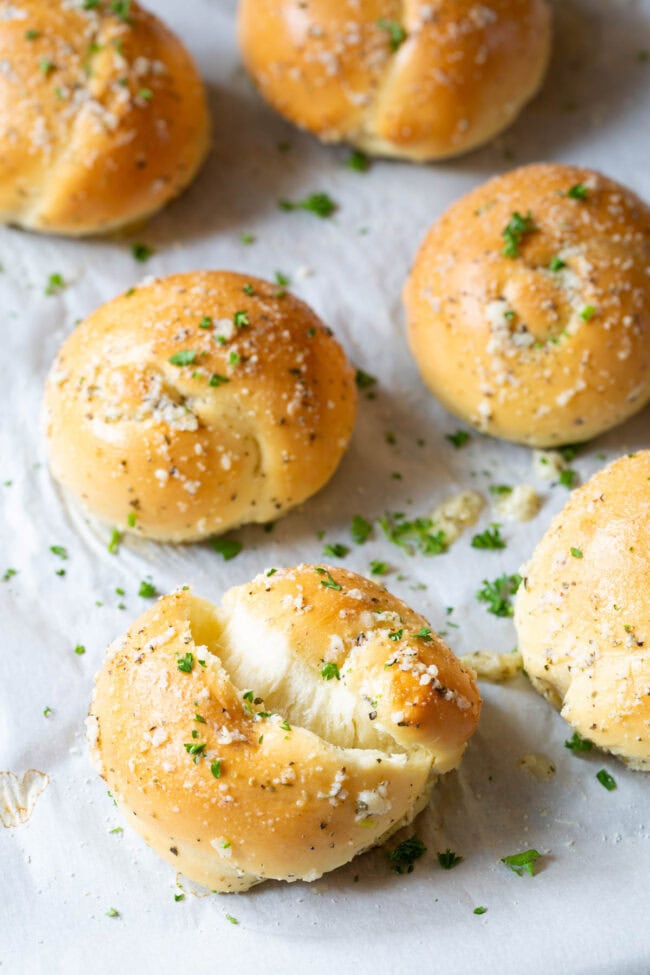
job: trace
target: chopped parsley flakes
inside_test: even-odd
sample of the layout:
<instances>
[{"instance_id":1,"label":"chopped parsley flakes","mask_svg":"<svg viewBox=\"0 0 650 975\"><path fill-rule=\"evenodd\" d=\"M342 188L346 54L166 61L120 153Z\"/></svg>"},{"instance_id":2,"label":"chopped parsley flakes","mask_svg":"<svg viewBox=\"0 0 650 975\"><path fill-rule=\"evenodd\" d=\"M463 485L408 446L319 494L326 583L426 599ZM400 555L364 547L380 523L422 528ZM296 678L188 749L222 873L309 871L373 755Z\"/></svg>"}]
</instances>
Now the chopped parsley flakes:
<instances>
[{"instance_id":1,"label":"chopped parsley flakes","mask_svg":"<svg viewBox=\"0 0 650 975\"><path fill-rule=\"evenodd\" d=\"M367 373L361 369L357 369L355 375L355 380L356 384L359 389L366 389L375 385L377 381L375 377Z\"/></svg>"},{"instance_id":2,"label":"chopped parsley flakes","mask_svg":"<svg viewBox=\"0 0 650 975\"><path fill-rule=\"evenodd\" d=\"M355 515L352 520L351 533L353 539L356 544L361 544L365 543L372 532L372 525L360 515Z\"/></svg>"},{"instance_id":3,"label":"chopped parsley flakes","mask_svg":"<svg viewBox=\"0 0 650 975\"><path fill-rule=\"evenodd\" d=\"M145 243L139 242L134 242L131 246L131 251L133 258L139 262L144 263L150 259L150 258L155 252L153 248ZM140 97L144 96L139 92ZM151 91L149 95L151 98Z\"/></svg>"},{"instance_id":4,"label":"chopped parsley flakes","mask_svg":"<svg viewBox=\"0 0 650 975\"><path fill-rule=\"evenodd\" d=\"M454 851L447 849L443 852L438 852L437 855L438 862L441 868L448 870L452 869L458 865L463 861L463 857L458 855Z\"/></svg>"},{"instance_id":5,"label":"chopped parsley flakes","mask_svg":"<svg viewBox=\"0 0 650 975\"><path fill-rule=\"evenodd\" d=\"M334 580L330 572L321 567L316 567L315 571L321 575L325 575L325 579L321 579L321 587L338 591L342 591L342 586Z\"/></svg>"},{"instance_id":6,"label":"chopped parsley flakes","mask_svg":"<svg viewBox=\"0 0 650 975\"><path fill-rule=\"evenodd\" d=\"M235 539L218 538L212 541L213 550L221 555L225 561L230 561L240 554L243 548L243 544Z\"/></svg>"},{"instance_id":7,"label":"chopped parsley flakes","mask_svg":"<svg viewBox=\"0 0 650 975\"><path fill-rule=\"evenodd\" d=\"M471 541L471 547L478 549L487 549L496 550L506 548L506 543L500 533L500 524L494 523L482 533L474 535Z\"/></svg>"},{"instance_id":8,"label":"chopped parsley flakes","mask_svg":"<svg viewBox=\"0 0 650 975\"><path fill-rule=\"evenodd\" d=\"M589 195L587 187L581 183L572 185L565 195L571 199L581 201L586 201Z\"/></svg>"},{"instance_id":9,"label":"chopped parsley flakes","mask_svg":"<svg viewBox=\"0 0 650 975\"><path fill-rule=\"evenodd\" d=\"M182 367L194 363L199 353L195 350L181 350L169 357L168 361L175 366Z\"/></svg>"},{"instance_id":10,"label":"chopped parsley flakes","mask_svg":"<svg viewBox=\"0 0 650 975\"><path fill-rule=\"evenodd\" d=\"M392 869L399 874L410 873L414 871L414 863L426 852L427 848L423 842L416 836L412 836L401 843L388 853L388 857L391 862Z\"/></svg>"},{"instance_id":11,"label":"chopped parsley flakes","mask_svg":"<svg viewBox=\"0 0 650 975\"><path fill-rule=\"evenodd\" d=\"M188 673L192 671L194 664L194 655L190 651L177 658L177 666L179 671L186 673Z\"/></svg>"},{"instance_id":12,"label":"chopped parsley flakes","mask_svg":"<svg viewBox=\"0 0 650 975\"><path fill-rule=\"evenodd\" d=\"M530 211L524 216L515 211L512 215L511 219L502 232L502 236L505 242L501 253L506 257L514 259L520 256L520 252L519 247L524 237L537 231L537 227L534 222L532 215Z\"/></svg>"},{"instance_id":13,"label":"chopped parsley flakes","mask_svg":"<svg viewBox=\"0 0 650 975\"><path fill-rule=\"evenodd\" d=\"M321 677L329 681L333 679L340 680L340 673L338 665L332 661L324 665L321 671Z\"/></svg>"},{"instance_id":14,"label":"chopped parsley flakes","mask_svg":"<svg viewBox=\"0 0 650 975\"><path fill-rule=\"evenodd\" d=\"M53 273L49 275L47 284L45 290L45 295L48 296L59 294L65 287L66 283L63 277L60 273Z\"/></svg>"},{"instance_id":15,"label":"chopped parsley flakes","mask_svg":"<svg viewBox=\"0 0 650 975\"><path fill-rule=\"evenodd\" d=\"M324 545L323 549L323 556L330 556L338 558L344 558L350 551L349 547L340 543L332 543Z\"/></svg>"},{"instance_id":16,"label":"chopped parsley flakes","mask_svg":"<svg viewBox=\"0 0 650 975\"><path fill-rule=\"evenodd\" d=\"M390 49L393 53L398 51L407 38L407 33L403 26L396 21L386 18L381 18L377 20L377 26L388 34L389 38Z\"/></svg>"},{"instance_id":17,"label":"chopped parsley flakes","mask_svg":"<svg viewBox=\"0 0 650 975\"><path fill-rule=\"evenodd\" d=\"M566 468L559 472L559 476L558 483L570 490L575 487L578 479L578 472L571 468Z\"/></svg>"},{"instance_id":18,"label":"chopped parsley flakes","mask_svg":"<svg viewBox=\"0 0 650 975\"><path fill-rule=\"evenodd\" d=\"M370 167L370 161L367 155L363 152L359 150L353 150L347 158L344 164L350 169L357 172L366 172Z\"/></svg>"},{"instance_id":19,"label":"chopped parsley flakes","mask_svg":"<svg viewBox=\"0 0 650 975\"><path fill-rule=\"evenodd\" d=\"M304 210L313 214L322 219L329 218L337 209L337 204L333 201L329 195L323 192L316 192L298 201L280 200L279 205L280 209L287 211Z\"/></svg>"},{"instance_id":20,"label":"chopped parsley flakes","mask_svg":"<svg viewBox=\"0 0 650 975\"><path fill-rule=\"evenodd\" d=\"M526 874L530 876L534 876L534 867L535 863L542 855L534 849L530 849L521 853L508 856L501 858L501 862L503 863L520 876Z\"/></svg>"},{"instance_id":21,"label":"chopped parsley flakes","mask_svg":"<svg viewBox=\"0 0 650 975\"><path fill-rule=\"evenodd\" d=\"M471 435L467 432L461 429L452 434L446 434L445 439L451 443L456 449L460 449L462 447L471 439Z\"/></svg>"},{"instance_id":22,"label":"chopped parsley flakes","mask_svg":"<svg viewBox=\"0 0 650 975\"><path fill-rule=\"evenodd\" d=\"M482 588L476 594L477 600L486 604L488 612L498 617L512 617L514 612L511 599L516 593L522 581L522 577L517 573L512 575L504 574L493 581L483 580Z\"/></svg>"},{"instance_id":23,"label":"chopped parsley flakes","mask_svg":"<svg viewBox=\"0 0 650 975\"><path fill-rule=\"evenodd\" d=\"M612 791L617 788L616 781L605 769L601 769L596 775L597 779L604 788L608 791Z\"/></svg>"},{"instance_id":24,"label":"chopped parsley flakes","mask_svg":"<svg viewBox=\"0 0 650 975\"><path fill-rule=\"evenodd\" d=\"M155 598L157 594L157 590L155 585L149 580L143 580L140 584L138 592L138 596L145 598Z\"/></svg>"},{"instance_id":25,"label":"chopped parsley flakes","mask_svg":"<svg viewBox=\"0 0 650 975\"><path fill-rule=\"evenodd\" d=\"M429 518L417 518L411 521L406 520L404 514L399 512L392 514L388 513L379 520L379 524L389 541L397 545L413 556L416 551L423 555L439 555L447 551L447 545L443 531L433 531L433 521Z\"/></svg>"},{"instance_id":26,"label":"chopped parsley flakes","mask_svg":"<svg viewBox=\"0 0 650 975\"><path fill-rule=\"evenodd\" d=\"M564 742L564 747L576 753L591 751L593 747L593 745L591 741L581 736L578 732L574 732L572 738Z\"/></svg>"}]
</instances>

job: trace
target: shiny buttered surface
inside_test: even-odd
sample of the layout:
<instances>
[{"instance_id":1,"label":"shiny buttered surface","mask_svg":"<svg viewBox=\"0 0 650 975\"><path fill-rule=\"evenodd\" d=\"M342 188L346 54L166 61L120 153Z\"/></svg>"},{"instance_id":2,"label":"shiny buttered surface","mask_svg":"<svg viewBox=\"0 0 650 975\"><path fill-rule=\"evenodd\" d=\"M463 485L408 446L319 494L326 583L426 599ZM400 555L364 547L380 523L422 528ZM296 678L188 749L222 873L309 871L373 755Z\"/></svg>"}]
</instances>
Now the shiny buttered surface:
<instances>
[{"instance_id":1,"label":"shiny buttered surface","mask_svg":"<svg viewBox=\"0 0 650 975\"><path fill-rule=\"evenodd\" d=\"M158 20L134 2L63 2L52 0L17 0L0 6L0 221L35 230L70 235L101 233L146 216L160 208L191 181L208 150L209 122L203 85L191 57L178 39Z\"/></svg>"},{"instance_id":2,"label":"shiny buttered surface","mask_svg":"<svg viewBox=\"0 0 650 975\"><path fill-rule=\"evenodd\" d=\"M549 58L551 35L549 4L544 0L441 0L435 2L384 0L242 0L239 6L239 34L243 60L263 96L284 116L328 142L347 141L372 154L423 160L454 156L480 145L510 124L540 86Z\"/></svg>"},{"instance_id":3,"label":"shiny buttered surface","mask_svg":"<svg viewBox=\"0 0 650 975\"><path fill-rule=\"evenodd\" d=\"M45 395L49 460L53 476L101 520L148 538L175 542L194 541L248 522L270 522L320 489L332 475L350 439L356 414L354 371L331 332L305 304L274 284L228 272L199 272L158 279L130 290L92 313L65 341L51 369Z\"/></svg>"},{"instance_id":4,"label":"shiny buttered surface","mask_svg":"<svg viewBox=\"0 0 650 975\"><path fill-rule=\"evenodd\" d=\"M620 423L641 409L650 399L650 208L627 188L589 169L553 164L541 164L518 169L488 181L452 205L432 227L420 249L404 291L410 347L426 384L448 409L483 432L514 441L541 447L587 440Z\"/></svg>"},{"instance_id":5,"label":"shiny buttered surface","mask_svg":"<svg viewBox=\"0 0 650 975\"><path fill-rule=\"evenodd\" d=\"M241 891L266 879L313 880L380 842L424 808L436 777L458 764L478 721L481 700L474 679L419 615L378 585L341 568L306 565L286 570L268 570L250 583L227 591L220 609L185 589L164 597L112 645L98 677L88 725L93 759L128 821L162 857L188 877L217 891Z\"/></svg>"},{"instance_id":6,"label":"shiny buttered surface","mask_svg":"<svg viewBox=\"0 0 650 975\"><path fill-rule=\"evenodd\" d=\"M617 459L573 493L563 511L558 514L527 565L522 568L523 581L516 599L515 620L525 669L536 689L546 696L580 735L625 761L632 768L650 770L650 450Z\"/></svg>"}]
</instances>

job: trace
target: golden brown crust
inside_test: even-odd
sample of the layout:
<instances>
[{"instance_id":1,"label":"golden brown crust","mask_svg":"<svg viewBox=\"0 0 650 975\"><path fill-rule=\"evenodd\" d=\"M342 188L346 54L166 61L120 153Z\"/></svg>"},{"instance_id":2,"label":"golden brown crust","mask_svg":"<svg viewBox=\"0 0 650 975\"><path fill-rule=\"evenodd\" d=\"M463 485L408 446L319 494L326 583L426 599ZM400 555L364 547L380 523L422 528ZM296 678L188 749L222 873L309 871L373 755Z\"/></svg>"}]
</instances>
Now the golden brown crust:
<instances>
[{"instance_id":1,"label":"golden brown crust","mask_svg":"<svg viewBox=\"0 0 650 975\"><path fill-rule=\"evenodd\" d=\"M239 36L244 62L264 97L283 115L327 141L348 141L373 154L423 160L454 156L480 145L508 126L537 90L544 75L550 51L550 9L546 0L436 0L425 3L420 0L321 0L242 0L239 9Z\"/></svg>"},{"instance_id":2,"label":"golden brown crust","mask_svg":"<svg viewBox=\"0 0 650 975\"><path fill-rule=\"evenodd\" d=\"M584 737L626 761L631 767L650 769L650 450L620 458L599 472L575 492L551 526L522 571L524 581L517 595L515 617L524 666L535 687L560 709L563 717Z\"/></svg>"},{"instance_id":3,"label":"golden brown crust","mask_svg":"<svg viewBox=\"0 0 650 975\"><path fill-rule=\"evenodd\" d=\"M183 590L162 598L113 647L98 677L89 722L92 756L131 823L162 856L191 878L216 890L242 890L265 879L312 880L346 862L411 819L426 804L435 776L458 763L477 722L481 702L473 679L438 638L418 639L412 631L425 620L373 583L340 568L303 566L266 574L227 593L221 610ZM399 615L408 633L397 643L389 638L388 620L375 617L378 605ZM339 677L322 675L327 662L333 665L332 647L339 662ZM394 707L405 713L398 723Z\"/></svg>"},{"instance_id":4,"label":"golden brown crust","mask_svg":"<svg viewBox=\"0 0 650 975\"><path fill-rule=\"evenodd\" d=\"M208 152L209 122L204 88L193 61L181 42L157 19L132 0L118 9L105 0L90 9L60 0L4 0L0 5L0 170L0 220L34 230L73 235L100 233L147 216L173 198L190 182Z\"/></svg>"},{"instance_id":5,"label":"golden brown crust","mask_svg":"<svg viewBox=\"0 0 650 975\"><path fill-rule=\"evenodd\" d=\"M542 164L518 169L488 181L452 205L432 227L420 249L404 291L410 346L425 382L448 409L488 434L536 446L547 446L589 439L621 422L642 408L650 397L650 208L629 190L592 170L555 164ZM529 227L513 241L517 256L507 256L508 238L503 233L517 213Z\"/></svg>"},{"instance_id":6,"label":"golden brown crust","mask_svg":"<svg viewBox=\"0 0 650 975\"><path fill-rule=\"evenodd\" d=\"M49 456L53 475L101 519L151 538L178 542L195 540L248 522L270 522L320 489L332 475L351 437L356 411L355 375L340 346L313 312L297 298L262 280L228 272L199 272L162 278L132 290L95 310L66 340L51 370L46 391Z\"/></svg>"}]
</instances>

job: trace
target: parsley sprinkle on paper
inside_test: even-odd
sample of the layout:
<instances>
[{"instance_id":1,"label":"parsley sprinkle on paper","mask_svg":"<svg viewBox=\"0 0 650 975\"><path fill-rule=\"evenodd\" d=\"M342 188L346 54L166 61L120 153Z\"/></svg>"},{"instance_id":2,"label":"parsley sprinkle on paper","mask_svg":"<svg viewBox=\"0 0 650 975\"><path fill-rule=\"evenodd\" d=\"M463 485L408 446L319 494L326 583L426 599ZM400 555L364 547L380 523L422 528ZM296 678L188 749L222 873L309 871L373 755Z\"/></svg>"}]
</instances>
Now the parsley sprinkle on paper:
<instances>
[{"instance_id":1,"label":"parsley sprinkle on paper","mask_svg":"<svg viewBox=\"0 0 650 975\"><path fill-rule=\"evenodd\" d=\"M234 539L218 538L212 541L213 549L222 556L225 561L229 561L235 558L242 551L243 547L242 543Z\"/></svg>"},{"instance_id":2,"label":"parsley sprinkle on paper","mask_svg":"<svg viewBox=\"0 0 650 975\"><path fill-rule=\"evenodd\" d=\"M145 243L139 242L134 242L131 246L131 251L133 258L139 262L144 263L150 259L150 258L155 252L153 248Z\"/></svg>"},{"instance_id":3,"label":"parsley sprinkle on paper","mask_svg":"<svg viewBox=\"0 0 650 975\"><path fill-rule=\"evenodd\" d=\"M359 389L367 389L375 385L377 382L376 378L368 373L361 369L357 369L355 375L355 380L356 384Z\"/></svg>"},{"instance_id":4,"label":"parsley sprinkle on paper","mask_svg":"<svg viewBox=\"0 0 650 975\"><path fill-rule=\"evenodd\" d=\"M344 558L350 551L349 547L340 543L332 543L324 545L323 549L323 556L331 556L337 558Z\"/></svg>"},{"instance_id":5,"label":"parsley sprinkle on paper","mask_svg":"<svg viewBox=\"0 0 650 975\"><path fill-rule=\"evenodd\" d=\"M157 595L157 590L155 585L149 580L143 580L140 584L138 592L138 595L143 598L155 598Z\"/></svg>"},{"instance_id":6,"label":"parsley sprinkle on paper","mask_svg":"<svg viewBox=\"0 0 650 975\"><path fill-rule=\"evenodd\" d=\"M382 576L388 574L390 570L390 567L388 563L382 561L372 560L370 563L370 570L372 575Z\"/></svg>"},{"instance_id":7,"label":"parsley sprinkle on paper","mask_svg":"<svg viewBox=\"0 0 650 975\"><path fill-rule=\"evenodd\" d=\"M576 486L578 478L578 474L576 470L570 468L566 468L560 471L558 483L570 490Z\"/></svg>"},{"instance_id":8,"label":"parsley sprinkle on paper","mask_svg":"<svg viewBox=\"0 0 650 975\"><path fill-rule=\"evenodd\" d=\"M608 791L612 791L617 788L616 781L605 769L601 769L596 775L597 779L604 788Z\"/></svg>"},{"instance_id":9,"label":"parsley sprinkle on paper","mask_svg":"<svg viewBox=\"0 0 650 975\"><path fill-rule=\"evenodd\" d=\"M440 867L446 870L451 870L463 861L463 857L458 855L453 851L448 848L443 852L438 852L437 857Z\"/></svg>"},{"instance_id":10,"label":"parsley sprinkle on paper","mask_svg":"<svg viewBox=\"0 0 650 975\"><path fill-rule=\"evenodd\" d=\"M527 875L534 876L534 868L536 861L542 856L539 852L533 849L520 853L511 855L501 858L501 862L503 863L520 876Z\"/></svg>"},{"instance_id":11,"label":"parsley sprinkle on paper","mask_svg":"<svg viewBox=\"0 0 650 975\"><path fill-rule=\"evenodd\" d=\"M355 515L352 520L351 531L352 538L356 544L361 544L365 543L372 532L372 524L360 515Z\"/></svg>"},{"instance_id":12,"label":"parsley sprinkle on paper","mask_svg":"<svg viewBox=\"0 0 650 975\"><path fill-rule=\"evenodd\" d=\"M500 524L494 523L482 533L474 535L471 541L471 547L478 549L482 549L497 550L506 548L506 543L500 533Z\"/></svg>"},{"instance_id":13,"label":"parsley sprinkle on paper","mask_svg":"<svg viewBox=\"0 0 650 975\"><path fill-rule=\"evenodd\" d=\"M443 530L434 531L433 521L429 518L417 518L409 522L401 512L392 513L388 513L379 519L379 524L388 540L405 550L408 554L412 555L418 552L423 555L439 555L445 553L448 548Z\"/></svg>"},{"instance_id":14,"label":"parsley sprinkle on paper","mask_svg":"<svg viewBox=\"0 0 650 975\"><path fill-rule=\"evenodd\" d=\"M467 443L472 438L468 432L459 429L459 430L452 434L445 435L445 439L451 443L456 449L459 449Z\"/></svg>"},{"instance_id":15,"label":"parsley sprinkle on paper","mask_svg":"<svg viewBox=\"0 0 650 975\"><path fill-rule=\"evenodd\" d=\"M511 575L505 574L492 581L484 580L482 587L476 594L477 600L486 604L488 612L498 617L512 617L514 612L511 599L516 593L522 581L522 577L517 573Z\"/></svg>"},{"instance_id":16,"label":"parsley sprinkle on paper","mask_svg":"<svg viewBox=\"0 0 650 975\"><path fill-rule=\"evenodd\" d=\"M426 853L427 848L423 842L416 836L412 836L401 843L388 853L388 857L391 862L392 870L399 874L412 873L414 869L414 863Z\"/></svg>"},{"instance_id":17,"label":"parsley sprinkle on paper","mask_svg":"<svg viewBox=\"0 0 650 975\"><path fill-rule=\"evenodd\" d=\"M337 209L337 204L333 201L329 195L323 192L318 192L309 195L301 200L295 202L287 200L280 200L278 206L283 210L287 212L298 210L304 210L313 214L322 219L330 218Z\"/></svg>"},{"instance_id":18,"label":"parsley sprinkle on paper","mask_svg":"<svg viewBox=\"0 0 650 975\"><path fill-rule=\"evenodd\" d=\"M564 747L576 753L591 751L593 747L593 743L589 740L580 736L579 732L574 732L572 738L564 742Z\"/></svg>"},{"instance_id":19,"label":"parsley sprinkle on paper","mask_svg":"<svg viewBox=\"0 0 650 975\"><path fill-rule=\"evenodd\" d=\"M49 275L45 291L46 296L58 295L65 287L66 283L63 277L60 273L53 273Z\"/></svg>"},{"instance_id":20,"label":"parsley sprinkle on paper","mask_svg":"<svg viewBox=\"0 0 650 975\"><path fill-rule=\"evenodd\" d=\"M362 173L367 171L370 167L370 159L365 153L359 150L353 150L345 161L346 167L354 171Z\"/></svg>"},{"instance_id":21,"label":"parsley sprinkle on paper","mask_svg":"<svg viewBox=\"0 0 650 975\"><path fill-rule=\"evenodd\" d=\"M111 537L107 546L107 549L110 554L117 554L122 538L122 533L115 527L112 532Z\"/></svg>"}]
</instances>

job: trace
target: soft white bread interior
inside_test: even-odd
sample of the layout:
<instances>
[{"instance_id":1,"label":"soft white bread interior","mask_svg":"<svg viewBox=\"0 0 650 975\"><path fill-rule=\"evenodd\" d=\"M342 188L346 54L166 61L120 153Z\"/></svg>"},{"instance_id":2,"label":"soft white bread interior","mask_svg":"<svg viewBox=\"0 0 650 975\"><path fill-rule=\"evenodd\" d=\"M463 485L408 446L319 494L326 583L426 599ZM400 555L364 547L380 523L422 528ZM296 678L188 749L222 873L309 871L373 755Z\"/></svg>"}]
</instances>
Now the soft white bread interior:
<instances>
[{"instance_id":1,"label":"soft white bread interior","mask_svg":"<svg viewBox=\"0 0 650 975\"><path fill-rule=\"evenodd\" d=\"M116 3L105 0L17 0L0 6L0 221L39 231L71 235L102 233L151 214L180 192L192 179L209 149L209 119L203 86L193 61L181 42L155 17L132 0Z\"/></svg>"},{"instance_id":2,"label":"soft white bread interior","mask_svg":"<svg viewBox=\"0 0 650 975\"><path fill-rule=\"evenodd\" d=\"M546 0L440 0L434 2L387 0L241 0L239 7L239 34L243 60L263 96L284 116L328 142L347 141L372 154L422 160L455 156L486 142L511 123L541 85L548 61L551 41L550 7Z\"/></svg>"},{"instance_id":3,"label":"soft white bread interior","mask_svg":"<svg viewBox=\"0 0 650 975\"><path fill-rule=\"evenodd\" d=\"M453 204L432 226L418 253L404 291L410 347L425 383L447 408L483 432L541 448L590 439L627 419L649 402L650 391L650 209L637 195L609 178L588 169L557 164L540 164L517 169L491 179Z\"/></svg>"},{"instance_id":4,"label":"soft white bread interior","mask_svg":"<svg viewBox=\"0 0 650 975\"><path fill-rule=\"evenodd\" d=\"M650 450L622 457L596 474L574 493L561 513L557 515L527 564L522 569L523 581L516 598L515 619L524 667L534 686L553 704L580 735L625 761L632 768L650 770Z\"/></svg>"},{"instance_id":5,"label":"soft white bread interior","mask_svg":"<svg viewBox=\"0 0 650 975\"><path fill-rule=\"evenodd\" d=\"M357 412L354 372L338 342L307 305L274 284L229 272L199 272L158 279L129 291L93 312L65 341L50 371L45 395L49 457L52 474L94 514L114 526L160 541L185 542L220 533L246 522L270 522L317 491L331 477L349 441Z\"/></svg>"},{"instance_id":6,"label":"soft white bread interior","mask_svg":"<svg viewBox=\"0 0 650 975\"><path fill-rule=\"evenodd\" d=\"M380 842L411 819L426 805L435 777L457 765L477 724L481 702L474 679L418 614L373 582L338 567L304 565L290 570L269 570L246 585L229 590L220 609L183 589L161 599L112 647L98 676L88 724L93 759L129 822L161 856L193 880L219 891L243 890L266 879L313 880Z\"/></svg>"}]
</instances>

